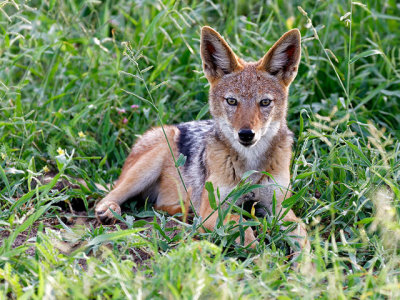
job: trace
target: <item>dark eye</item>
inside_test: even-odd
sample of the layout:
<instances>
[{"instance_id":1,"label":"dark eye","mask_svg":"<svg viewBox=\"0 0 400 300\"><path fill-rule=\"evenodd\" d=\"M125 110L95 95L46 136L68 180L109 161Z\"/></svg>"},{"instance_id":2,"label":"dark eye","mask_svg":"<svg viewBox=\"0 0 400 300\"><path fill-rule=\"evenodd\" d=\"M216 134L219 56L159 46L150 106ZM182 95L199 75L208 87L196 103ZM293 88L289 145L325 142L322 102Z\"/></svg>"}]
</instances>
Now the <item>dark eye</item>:
<instances>
[{"instance_id":1,"label":"dark eye","mask_svg":"<svg viewBox=\"0 0 400 300\"><path fill-rule=\"evenodd\" d=\"M229 97L230 98L226 98L226 102L230 105L232 106L236 106L237 104L237 100L233 98Z\"/></svg>"},{"instance_id":2,"label":"dark eye","mask_svg":"<svg viewBox=\"0 0 400 300\"><path fill-rule=\"evenodd\" d=\"M271 101L270 99L264 99L260 101L260 106L266 107L270 105Z\"/></svg>"}]
</instances>

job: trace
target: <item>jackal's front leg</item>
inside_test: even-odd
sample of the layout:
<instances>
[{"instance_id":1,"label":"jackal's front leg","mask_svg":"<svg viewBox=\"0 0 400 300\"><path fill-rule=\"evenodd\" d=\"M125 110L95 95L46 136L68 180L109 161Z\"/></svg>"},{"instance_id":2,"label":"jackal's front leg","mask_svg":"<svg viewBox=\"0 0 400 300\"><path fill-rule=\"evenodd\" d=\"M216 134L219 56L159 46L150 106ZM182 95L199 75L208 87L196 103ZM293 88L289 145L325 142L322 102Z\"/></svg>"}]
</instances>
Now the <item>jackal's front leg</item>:
<instances>
[{"instance_id":1,"label":"jackal's front leg","mask_svg":"<svg viewBox=\"0 0 400 300\"><path fill-rule=\"evenodd\" d=\"M264 188L260 188L259 195L261 203L268 208L271 214L276 213L278 218L287 210L282 206L283 200L290 196L290 194L287 190L288 183L285 187L276 183L272 184L271 185L269 181ZM305 225L301 219L297 218L293 211L291 209L282 217L281 221L286 222L292 222L296 224L295 229L288 234L298 243L301 250L308 252L310 252L310 246ZM277 201L276 205L275 212L272 211L272 199L274 192ZM293 249L295 257L300 253L294 249Z\"/></svg>"},{"instance_id":2,"label":"jackal's front leg","mask_svg":"<svg viewBox=\"0 0 400 300\"><path fill-rule=\"evenodd\" d=\"M295 229L290 232L289 235L290 236L297 242L301 250L306 252L310 252L310 243L308 239L307 231L305 225L302 221L301 219L297 218L292 210L290 209L286 215L282 218L282 221L287 222L292 222L296 224ZM285 210L281 205L277 205L277 212L279 212L279 210L282 214ZM294 251L294 256L296 256L300 253L298 251Z\"/></svg>"},{"instance_id":3,"label":"jackal's front leg","mask_svg":"<svg viewBox=\"0 0 400 300\"><path fill-rule=\"evenodd\" d=\"M218 211L214 211L209 204L208 193L206 190L204 190L202 196L200 211L200 215L204 223L204 227L210 230L214 230L217 223ZM245 230L244 246L250 245L251 248L254 248L257 244L256 238L252 229L250 227ZM224 223L225 224L232 220L239 224L240 220L240 216L235 214L231 214L225 218ZM240 244L240 237L236 239L236 243Z\"/></svg>"}]
</instances>

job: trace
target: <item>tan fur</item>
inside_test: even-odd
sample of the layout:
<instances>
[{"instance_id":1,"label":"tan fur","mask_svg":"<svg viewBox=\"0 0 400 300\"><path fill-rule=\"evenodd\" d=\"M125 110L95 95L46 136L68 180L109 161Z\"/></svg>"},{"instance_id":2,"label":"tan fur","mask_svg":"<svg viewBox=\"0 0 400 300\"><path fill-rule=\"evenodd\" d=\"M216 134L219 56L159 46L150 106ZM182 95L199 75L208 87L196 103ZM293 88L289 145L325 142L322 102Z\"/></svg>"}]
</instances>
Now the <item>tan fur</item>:
<instances>
[{"instance_id":1,"label":"tan fur","mask_svg":"<svg viewBox=\"0 0 400 300\"><path fill-rule=\"evenodd\" d=\"M277 213L282 212L282 201L289 196L290 176L289 166L292 153L292 136L286 125L288 87L296 75L300 58L300 34L298 30L292 30L283 35L271 48L263 58L256 62L245 62L236 56L222 37L210 27L202 27L201 54L204 72L210 84L209 104L215 125L205 138L204 153L204 169L198 169L199 174L185 174L190 182L196 182L192 177L203 176L218 189L222 201L240 181L244 174L250 170L260 171L250 176L251 182L262 184L266 188L258 188L254 195L255 199L262 202L267 206L272 204L272 196L275 192L277 203ZM192 192L197 186L189 186L189 193L186 194L173 161L162 130L158 128L149 131L136 143L126 161L115 187L96 207L96 215L112 219L110 208L120 214L120 205L128 198L148 189L157 195L156 208L174 214L182 211L181 200L185 199L183 209L188 210L188 198L193 196L194 208L204 221L204 227L213 231L216 224L218 214L211 209L208 198L208 193L204 188L197 193L199 200ZM310 249L305 227L291 210L283 217L283 221L291 221L299 224L293 233L302 248ZM179 156L178 146L182 132L175 126L166 126L165 131L175 157ZM245 245L256 246L256 240L252 228L247 228L245 232ZM249 144L245 144L238 133L243 130L251 131L255 134ZM239 223L239 215L229 215L224 223L232 220ZM234 106L226 104L229 97L238 100ZM260 105L263 99L269 99L268 105ZM262 171L268 172L271 176L263 175ZM196 158L203 159L200 155Z\"/></svg>"},{"instance_id":2,"label":"tan fur","mask_svg":"<svg viewBox=\"0 0 400 300\"><path fill-rule=\"evenodd\" d=\"M144 135L137 143L128 157L124 165L120 176L113 189L96 207L96 211L105 211L105 216L110 219L113 219L113 213L107 209L110 208L120 214L120 205L131 196L138 194L131 191L136 189L142 191L140 185L146 184L143 181L143 174L149 174L148 177L156 177L160 182L160 192L155 206L169 213L174 214L181 211L179 199L186 199L185 193L166 141L161 128L155 128ZM178 133L176 128L168 125L165 129L166 135L171 144L172 149L176 158L179 154L176 147L176 137ZM157 175L151 176L154 174L161 174Z\"/></svg>"}]
</instances>

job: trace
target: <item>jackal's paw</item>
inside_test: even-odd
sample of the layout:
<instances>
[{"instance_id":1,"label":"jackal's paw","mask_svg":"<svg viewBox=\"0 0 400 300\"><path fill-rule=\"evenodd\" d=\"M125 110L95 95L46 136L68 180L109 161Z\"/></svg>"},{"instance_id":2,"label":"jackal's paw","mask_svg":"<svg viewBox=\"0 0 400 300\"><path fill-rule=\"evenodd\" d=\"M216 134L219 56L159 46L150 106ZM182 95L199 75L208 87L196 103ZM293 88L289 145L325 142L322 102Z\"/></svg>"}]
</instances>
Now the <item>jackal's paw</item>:
<instances>
[{"instance_id":1,"label":"jackal's paw","mask_svg":"<svg viewBox=\"0 0 400 300\"><path fill-rule=\"evenodd\" d=\"M251 228L247 228L249 229L246 229L245 234L244 245L245 247L249 246L250 248L255 249L258 244L258 242L255 237L254 232ZM240 244L240 238L239 236L236 240L237 243Z\"/></svg>"},{"instance_id":2,"label":"jackal's paw","mask_svg":"<svg viewBox=\"0 0 400 300\"><path fill-rule=\"evenodd\" d=\"M104 202L102 201L96 206L95 213L98 220L102 223L114 223L116 220L114 214L111 212L113 211L117 214L121 215L121 209L119 205L117 203L113 202Z\"/></svg>"},{"instance_id":3,"label":"jackal's paw","mask_svg":"<svg viewBox=\"0 0 400 300\"><path fill-rule=\"evenodd\" d=\"M315 274L316 272L316 268L315 264L311 261L311 258L308 253L307 256L298 261L295 260L298 258L293 259L291 266L292 269L303 274L308 275Z\"/></svg>"}]
</instances>

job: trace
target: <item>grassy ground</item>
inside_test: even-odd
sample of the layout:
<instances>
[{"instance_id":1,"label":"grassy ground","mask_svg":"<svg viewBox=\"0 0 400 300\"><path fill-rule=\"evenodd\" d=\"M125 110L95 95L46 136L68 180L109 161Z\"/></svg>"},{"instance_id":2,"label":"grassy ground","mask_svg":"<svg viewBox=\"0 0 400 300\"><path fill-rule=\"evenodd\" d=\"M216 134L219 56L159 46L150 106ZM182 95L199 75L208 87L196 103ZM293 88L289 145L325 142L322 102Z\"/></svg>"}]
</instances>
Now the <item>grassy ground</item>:
<instances>
[{"instance_id":1,"label":"grassy ground","mask_svg":"<svg viewBox=\"0 0 400 300\"><path fill-rule=\"evenodd\" d=\"M400 297L400 227L399 223L400 209L400 84L400 6L395 0L354 2L346 1L252 1L109 1L16 1L0 1L0 298L92 298L183 299L311 298L334 299L354 298L393 299ZM196 229L197 218L186 223L130 202L116 226L101 226L95 222L93 205L106 194L93 184L107 185L117 178L124 160L137 136L158 123L157 114L164 124L208 118L207 82L202 73L199 51L199 28L208 24L222 33L240 56L250 60L258 59L288 29L298 27L303 35L303 53L299 73L291 88L288 126L295 132L296 140L292 165L293 209L306 223L312 240L314 271L295 272L288 257L290 240L273 216L253 222L260 234L260 245L253 252L231 243L239 233L226 226L212 233L200 234ZM77 185L62 189L62 182L80 177L86 181L89 188ZM47 174L56 174L53 180L45 182L41 178Z\"/></svg>"}]
</instances>

